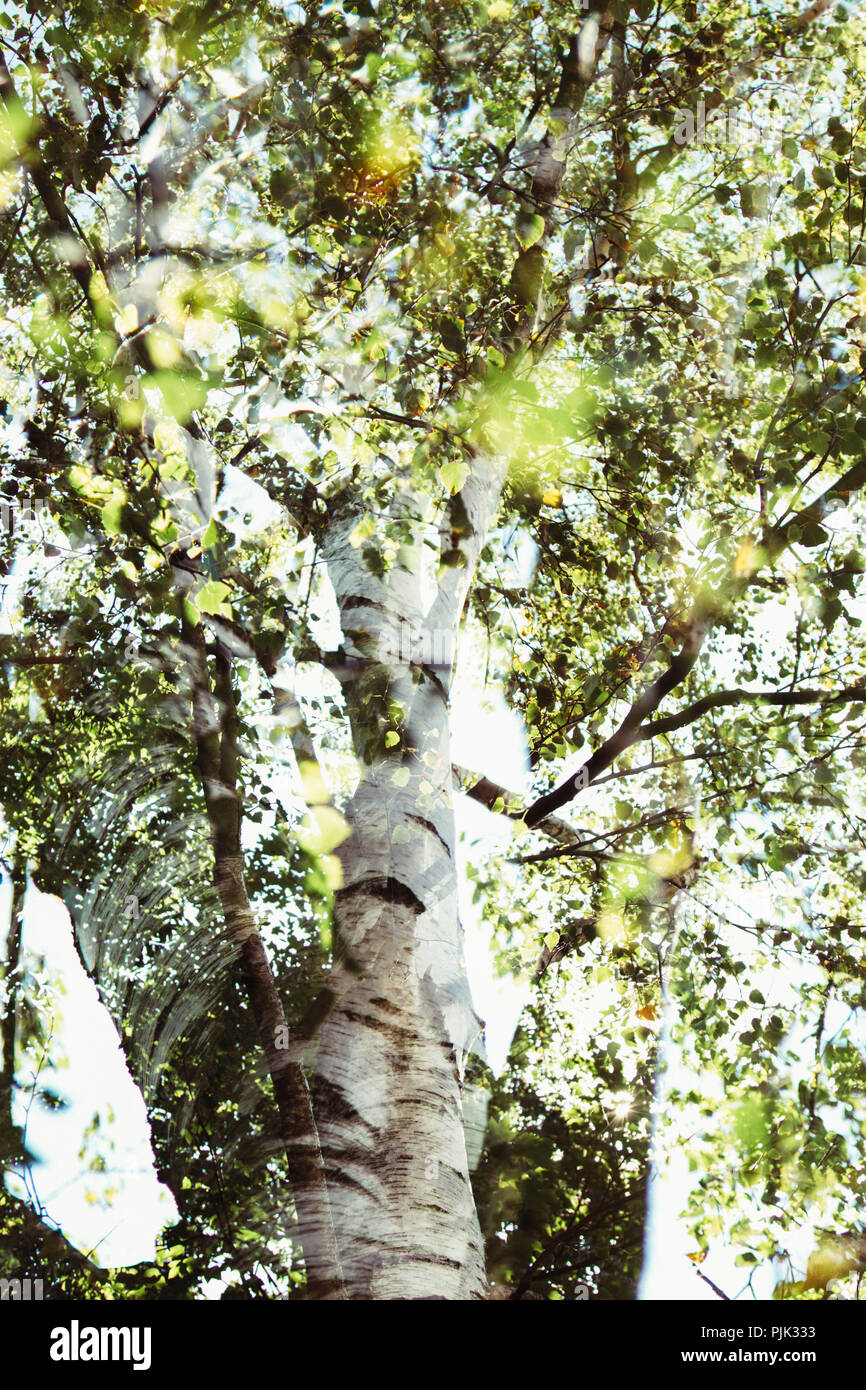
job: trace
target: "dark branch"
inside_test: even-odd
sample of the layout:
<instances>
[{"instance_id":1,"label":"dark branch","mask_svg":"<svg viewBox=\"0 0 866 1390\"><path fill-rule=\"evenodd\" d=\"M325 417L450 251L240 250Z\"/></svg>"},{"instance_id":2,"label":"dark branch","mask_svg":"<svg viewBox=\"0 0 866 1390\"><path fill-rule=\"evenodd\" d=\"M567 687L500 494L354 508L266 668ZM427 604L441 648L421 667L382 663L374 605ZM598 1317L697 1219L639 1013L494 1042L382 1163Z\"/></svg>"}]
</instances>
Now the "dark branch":
<instances>
[{"instance_id":1,"label":"dark branch","mask_svg":"<svg viewBox=\"0 0 866 1390\"><path fill-rule=\"evenodd\" d=\"M642 728L640 738L644 740L668 733L692 723L711 709L747 703L762 703L778 707L800 706L819 703L828 704L866 701L866 686L854 686L835 691L810 690L790 691L751 691L740 689L719 692L703 697L677 714L651 722Z\"/></svg>"},{"instance_id":2,"label":"dark branch","mask_svg":"<svg viewBox=\"0 0 866 1390\"><path fill-rule=\"evenodd\" d=\"M649 736L642 727L667 695L684 681L697 661L703 642L730 602L749 586L760 569L772 564L786 549L797 542L805 525L821 523L833 502L856 493L866 484L866 459L861 459L811 503L778 523L765 526L755 546L750 564L743 570L735 563L720 593L710 598L700 598L692 610L681 649L671 660L669 667L634 703L620 726L575 774L536 801L527 811L524 818L530 828L568 803L590 784L633 744Z\"/></svg>"}]
</instances>

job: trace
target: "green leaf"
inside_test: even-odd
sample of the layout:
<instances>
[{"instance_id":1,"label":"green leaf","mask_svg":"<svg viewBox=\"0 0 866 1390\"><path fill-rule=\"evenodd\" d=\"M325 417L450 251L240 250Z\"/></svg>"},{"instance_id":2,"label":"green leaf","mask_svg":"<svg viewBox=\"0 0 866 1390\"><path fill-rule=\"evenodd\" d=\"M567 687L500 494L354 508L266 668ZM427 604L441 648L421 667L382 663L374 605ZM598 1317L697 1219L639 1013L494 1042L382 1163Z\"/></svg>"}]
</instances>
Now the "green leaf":
<instances>
[{"instance_id":1,"label":"green leaf","mask_svg":"<svg viewBox=\"0 0 866 1390\"><path fill-rule=\"evenodd\" d=\"M694 220L689 214L665 214L660 218L660 222L663 227L668 228L689 231L693 231L697 228Z\"/></svg>"},{"instance_id":2,"label":"green leaf","mask_svg":"<svg viewBox=\"0 0 866 1390\"><path fill-rule=\"evenodd\" d=\"M122 515L126 500L125 493L117 493L101 508L100 516L101 522L107 533L115 535L119 534L122 528Z\"/></svg>"},{"instance_id":3,"label":"green leaf","mask_svg":"<svg viewBox=\"0 0 866 1390\"><path fill-rule=\"evenodd\" d=\"M201 614L196 605L188 597L184 597L182 604L183 608L184 618L190 626L197 627L201 620Z\"/></svg>"},{"instance_id":4,"label":"green leaf","mask_svg":"<svg viewBox=\"0 0 866 1390\"><path fill-rule=\"evenodd\" d=\"M186 423L193 412L204 405L208 392L208 384L200 378L191 375L168 371L159 371L150 374L144 378L144 386L158 387L162 396L166 411L182 424Z\"/></svg>"},{"instance_id":5,"label":"green leaf","mask_svg":"<svg viewBox=\"0 0 866 1390\"><path fill-rule=\"evenodd\" d=\"M296 839L309 854L324 855L329 854L352 833L347 823L343 817L334 807L322 805L310 809L295 831Z\"/></svg>"},{"instance_id":6,"label":"green leaf","mask_svg":"<svg viewBox=\"0 0 866 1390\"><path fill-rule=\"evenodd\" d=\"M857 457L866 453L866 442L855 430L850 430L843 434L839 443L841 453L848 456Z\"/></svg>"},{"instance_id":7,"label":"green leaf","mask_svg":"<svg viewBox=\"0 0 866 1390\"><path fill-rule=\"evenodd\" d=\"M439 327L443 345L448 351L458 354L463 352L465 345L465 326L462 320L447 316L440 318Z\"/></svg>"},{"instance_id":8,"label":"green leaf","mask_svg":"<svg viewBox=\"0 0 866 1390\"><path fill-rule=\"evenodd\" d=\"M205 614L231 616L231 609L226 600L231 592L231 588L220 580L211 580L203 585L194 598L200 611Z\"/></svg>"},{"instance_id":9,"label":"green leaf","mask_svg":"<svg viewBox=\"0 0 866 1390\"><path fill-rule=\"evenodd\" d=\"M825 544L829 538L827 531L815 522L808 522L803 528L800 540L800 544L808 548L814 548Z\"/></svg>"},{"instance_id":10,"label":"green leaf","mask_svg":"<svg viewBox=\"0 0 866 1390\"><path fill-rule=\"evenodd\" d=\"M349 536L349 542L352 547L356 549L360 547L365 541L370 539L375 533L375 522L372 516L367 513L354 527Z\"/></svg>"},{"instance_id":11,"label":"green leaf","mask_svg":"<svg viewBox=\"0 0 866 1390\"><path fill-rule=\"evenodd\" d=\"M816 453L823 455L829 446L831 441L831 436L825 431L821 429L813 429L807 435L805 440L806 446Z\"/></svg>"},{"instance_id":12,"label":"green leaf","mask_svg":"<svg viewBox=\"0 0 866 1390\"><path fill-rule=\"evenodd\" d=\"M527 250L538 242L544 234L545 228L545 219L538 213L522 213L518 215L515 227L515 235L522 249Z\"/></svg>"},{"instance_id":13,"label":"green leaf","mask_svg":"<svg viewBox=\"0 0 866 1390\"><path fill-rule=\"evenodd\" d=\"M442 483L453 496L461 490L465 483L469 473L468 465L458 458L447 462L439 468L439 477Z\"/></svg>"},{"instance_id":14,"label":"green leaf","mask_svg":"<svg viewBox=\"0 0 866 1390\"><path fill-rule=\"evenodd\" d=\"M70 484L76 491L82 494L86 494L91 490L93 483L93 476L90 470L84 468L77 465L73 465L68 470L67 476Z\"/></svg>"}]
</instances>

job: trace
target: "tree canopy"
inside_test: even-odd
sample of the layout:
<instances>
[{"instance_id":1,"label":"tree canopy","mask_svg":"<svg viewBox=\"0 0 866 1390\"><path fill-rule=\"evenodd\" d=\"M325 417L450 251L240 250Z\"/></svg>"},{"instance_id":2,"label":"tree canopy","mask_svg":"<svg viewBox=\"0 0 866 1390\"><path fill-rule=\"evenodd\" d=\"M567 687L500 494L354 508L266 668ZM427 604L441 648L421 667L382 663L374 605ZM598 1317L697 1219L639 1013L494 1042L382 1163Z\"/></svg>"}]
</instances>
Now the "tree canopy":
<instances>
[{"instance_id":1,"label":"tree canopy","mask_svg":"<svg viewBox=\"0 0 866 1390\"><path fill-rule=\"evenodd\" d=\"M148 1108L155 1162L180 1211L155 1263L105 1272L86 1259L10 1186L0 1187L1 1271L53 1266L58 1287L81 1297L200 1298L217 1278L231 1297L328 1297L357 1260L357 1296L400 1297L395 1236L383 1227L381 1269L346 1232L359 1140L344 1137L337 1081L353 1058L407 1084L480 1106L472 1194L486 1263L466 1254L466 1297L633 1299L644 1262L648 1194L678 1152L692 1173L682 1204L697 1256L723 1248L781 1299L856 1298L865 1261L866 693L863 586L866 563L866 18L857 4L692 0L259 3L0 4L0 583L0 794L12 907L5 960L0 1164L27 1173L25 1062L47 1049L60 1000L21 951L27 879L67 905L83 967L96 983ZM527 998L504 1070L491 1070L451 936L456 874L468 879L496 971L522 981ZM526 729L526 785L508 786L499 767L451 765L446 728L494 692ZM337 1038L366 979L379 1029L402 1008L416 1022L381 1054ZM481 804L508 833L491 848L449 840L451 797ZM404 933L440 914L447 945L435 959ZM400 1189L399 1125L390 1117L378 1130ZM413 835L446 846L438 887ZM426 1027L436 1017L447 1061L429 1060ZM443 1180L434 1150L418 1153L429 1185ZM436 1244L436 1215L410 1245Z\"/></svg>"}]
</instances>

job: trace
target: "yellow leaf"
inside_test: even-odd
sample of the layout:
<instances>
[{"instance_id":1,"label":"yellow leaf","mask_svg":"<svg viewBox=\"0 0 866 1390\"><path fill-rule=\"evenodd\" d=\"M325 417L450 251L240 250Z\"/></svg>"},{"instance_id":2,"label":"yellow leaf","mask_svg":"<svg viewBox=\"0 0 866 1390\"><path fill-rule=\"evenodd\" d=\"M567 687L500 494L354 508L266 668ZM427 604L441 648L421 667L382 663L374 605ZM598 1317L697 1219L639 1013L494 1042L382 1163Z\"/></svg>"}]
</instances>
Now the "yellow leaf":
<instances>
[{"instance_id":1,"label":"yellow leaf","mask_svg":"<svg viewBox=\"0 0 866 1390\"><path fill-rule=\"evenodd\" d=\"M321 866L328 888L333 892L339 891L343 884L343 873L341 861L335 855L325 855L321 861Z\"/></svg>"},{"instance_id":2,"label":"yellow leaf","mask_svg":"<svg viewBox=\"0 0 866 1390\"><path fill-rule=\"evenodd\" d=\"M340 813L330 806L319 806L307 813L295 833L300 845L310 854L329 855L350 833L349 826Z\"/></svg>"},{"instance_id":3,"label":"yellow leaf","mask_svg":"<svg viewBox=\"0 0 866 1390\"><path fill-rule=\"evenodd\" d=\"M219 580L210 580L204 584L195 596L196 605L202 613L231 617L231 607L226 601L227 597L231 592L230 587Z\"/></svg>"},{"instance_id":4,"label":"yellow leaf","mask_svg":"<svg viewBox=\"0 0 866 1390\"><path fill-rule=\"evenodd\" d=\"M100 518L105 529L109 534L118 535L121 530L121 522L123 509L126 503L126 493L122 491L113 495L101 509Z\"/></svg>"},{"instance_id":5,"label":"yellow leaf","mask_svg":"<svg viewBox=\"0 0 866 1390\"><path fill-rule=\"evenodd\" d=\"M860 1267L856 1242L847 1242L842 1238L837 1238L826 1243L808 1256L805 1285L807 1289L825 1288L831 1280L843 1278L853 1270Z\"/></svg>"},{"instance_id":6,"label":"yellow leaf","mask_svg":"<svg viewBox=\"0 0 866 1390\"><path fill-rule=\"evenodd\" d=\"M608 909L602 913L597 922L597 933L601 940L608 942L625 938L626 930L621 914L612 909Z\"/></svg>"},{"instance_id":7,"label":"yellow leaf","mask_svg":"<svg viewBox=\"0 0 866 1390\"><path fill-rule=\"evenodd\" d=\"M171 335L161 330L154 330L149 333L146 344L151 361L156 368L169 369L175 366L181 356L181 349L176 339Z\"/></svg>"},{"instance_id":8,"label":"yellow leaf","mask_svg":"<svg viewBox=\"0 0 866 1390\"><path fill-rule=\"evenodd\" d=\"M120 333L126 335L135 332L139 326L138 306L134 303L127 303L119 312L116 318L117 328Z\"/></svg>"},{"instance_id":9,"label":"yellow leaf","mask_svg":"<svg viewBox=\"0 0 866 1390\"><path fill-rule=\"evenodd\" d=\"M560 490L554 487L549 487L544 492L542 498L542 503L547 506L557 508L562 507L563 496Z\"/></svg>"},{"instance_id":10,"label":"yellow leaf","mask_svg":"<svg viewBox=\"0 0 866 1390\"><path fill-rule=\"evenodd\" d=\"M318 764L310 760L302 760L297 764L303 787L304 797L308 805L323 805L329 802L330 796Z\"/></svg>"},{"instance_id":11,"label":"yellow leaf","mask_svg":"<svg viewBox=\"0 0 866 1390\"><path fill-rule=\"evenodd\" d=\"M752 539L748 538L741 546L736 555L733 564L733 575L738 578L749 578L755 571L757 567L755 560L755 547Z\"/></svg>"},{"instance_id":12,"label":"yellow leaf","mask_svg":"<svg viewBox=\"0 0 866 1390\"><path fill-rule=\"evenodd\" d=\"M691 867L694 861L691 851L687 845L675 850L661 850L652 855L647 861L649 869L661 879L670 879L682 873Z\"/></svg>"},{"instance_id":13,"label":"yellow leaf","mask_svg":"<svg viewBox=\"0 0 866 1390\"><path fill-rule=\"evenodd\" d=\"M372 517L367 515L359 522L355 526L349 536L349 541L352 548L357 549L367 540L373 536L375 532L375 523Z\"/></svg>"},{"instance_id":14,"label":"yellow leaf","mask_svg":"<svg viewBox=\"0 0 866 1390\"><path fill-rule=\"evenodd\" d=\"M84 494L90 489L93 477L92 471L74 464L68 471L68 479L71 486L78 492Z\"/></svg>"}]
</instances>

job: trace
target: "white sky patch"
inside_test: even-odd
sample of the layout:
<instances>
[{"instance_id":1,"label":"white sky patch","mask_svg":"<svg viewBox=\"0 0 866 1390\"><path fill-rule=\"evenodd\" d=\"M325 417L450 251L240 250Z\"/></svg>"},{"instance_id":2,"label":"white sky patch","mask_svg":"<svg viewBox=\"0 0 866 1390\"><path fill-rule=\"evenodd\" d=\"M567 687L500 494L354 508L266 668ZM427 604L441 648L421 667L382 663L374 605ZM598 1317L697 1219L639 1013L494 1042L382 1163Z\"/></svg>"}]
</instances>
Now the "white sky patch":
<instances>
[{"instance_id":1,"label":"white sky patch","mask_svg":"<svg viewBox=\"0 0 866 1390\"><path fill-rule=\"evenodd\" d=\"M701 1247L689 1233L682 1212L701 1175L688 1167L689 1139L695 1136L711 1137L713 1120L687 1108L676 1117L680 1132L673 1144L668 1136L665 1156L653 1162L645 1243L645 1259L638 1294L639 1300L720 1301L710 1286L698 1276L688 1257ZM799 1229L779 1230L791 1261L768 1260L751 1269L735 1264L736 1249L726 1246L723 1237L711 1241L700 1270L731 1298L770 1300L777 1282L804 1276L808 1257L818 1247L820 1220L803 1222ZM670 1026L676 1007L676 985L673 1001L665 1006L665 1022L659 1041L660 1069L655 1105L662 1125L667 1118L667 1096L676 1091L684 1094L691 1090L718 1099L720 1120L725 1096L720 1074L696 1071L670 1037ZM772 883L749 883L747 901L732 901L717 893L712 904L731 920L720 923L719 932L740 957L753 965L765 947L755 936L744 935L758 919L773 920L778 904L776 886ZM810 961L798 960L781 972L771 960L763 969L751 969L748 982L763 993L767 1008L793 1009L795 1021L799 988L807 981L818 982L821 972ZM804 1076L808 1076L813 1060L813 1021L806 1026L794 1023L781 1046L801 1049ZM849 1009L838 1003L827 1011L824 1035L827 1039L849 1021ZM822 1107L822 1117L831 1129L847 1122ZM728 981L722 993L736 995L737 985ZM736 1183L736 1174L725 1171L726 1181ZM851 1223L856 1224L857 1214L852 1212ZM741 894L745 886L736 884Z\"/></svg>"},{"instance_id":2,"label":"white sky patch","mask_svg":"<svg viewBox=\"0 0 866 1390\"><path fill-rule=\"evenodd\" d=\"M474 883L465 873L466 866L508 849L513 837L513 821L502 815L496 815L465 795L455 796L457 839L459 910L465 933L466 966L474 1005L484 1022L487 1059L495 1076L504 1070L514 1031L531 989L530 983L498 974L493 966L493 924L482 919L481 906L472 901ZM515 793L523 793L529 772L525 733L520 718L508 707L501 692L471 688L472 663L464 662L453 704L452 725L452 758L457 765L488 776Z\"/></svg>"},{"instance_id":3,"label":"white sky patch","mask_svg":"<svg viewBox=\"0 0 866 1390\"><path fill-rule=\"evenodd\" d=\"M240 535L255 534L280 520L283 513L279 505L270 498L265 489L245 475L242 470L228 465L225 472L225 480L218 499L220 513L227 512L221 518L226 526Z\"/></svg>"},{"instance_id":4,"label":"white sky patch","mask_svg":"<svg viewBox=\"0 0 866 1390\"><path fill-rule=\"evenodd\" d=\"M37 1100L27 1108L28 1094L16 1097L15 1122L26 1125L26 1143L41 1161L30 1170L29 1181L54 1224L60 1225L68 1239L101 1267L118 1267L154 1259L156 1236L178 1216L171 1191L158 1181L153 1162L148 1121L143 1099L128 1070L118 1035L75 951L69 914L61 901L29 885L25 904L22 943L26 966L38 970L40 956L45 958L45 967L62 984L61 1022L48 1050L66 1065L41 1070L37 1083L54 1091L66 1101L66 1109L49 1109ZM86 1158L104 1155L104 1171L89 1170L78 1155L97 1111L102 1122ZM9 879L5 875L0 890L0 921L8 922L11 896ZM19 1053L18 1084L25 1087L32 1081L32 1067ZM11 1177L6 1180L16 1196L25 1196L22 1182ZM113 1188L118 1194L108 1202L104 1194Z\"/></svg>"},{"instance_id":5,"label":"white sky patch","mask_svg":"<svg viewBox=\"0 0 866 1390\"><path fill-rule=\"evenodd\" d=\"M531 994L532 984L528 981L497 974L493 967L493 924L482 919L481 906L472 901L474 883L466 877L465 867L479 858L507 849L512 840L512 823L504 816L494 815L478 803L464 796L455 797L455 816L458 834L458 894L460 918L465 932L464 948L467 972L474 1006L485 1024L485 1042L487 1061L496 1077L504 1070L513 1037L522 1011Z\"/></svg>"},{"instance_id":6,"label":"white sky patch","mask_svg":"<svg viewBox=\"0 0 866 1390\"><path fill-rule=\"evenodd\" d=\"M502 538L505 557L514 568L515 573L513 583L519 587L527 587L531 584L540 551L538 546L526 528L515 525L500 532L491 532L491 542L498 533Z\"/></svg>"},{"instance_id":7,"label":"white sky patch","mask_svg":"<svg viewBox=\"0 0 866 1390\"><path fill-rule=\"evenodd\" d=\"M648 1217L645 1235L645 1258L638 1291L639 1301L721 1301L714 1291L696 1272L697 1267L730 1297L769 1299L777 1279L770 1264L756 1268L750 1289L746 1286L751 1271L734 1263L735 1253L717 1241L710 1244L705 1261L696 1267L687 1257L702 1248L688 1231L681 1214L700 1175L689 1170L689 1137L686 1114L677 1117L684 1130L674 1146L668 1138L669 1153L653 1163L649 1189ZM679 1047L671 1043L670 1026L676 1007L676 998L665 1006L665 1022L659 1039L660 1074L657 1082L655 1132L661 1119L666 1117L666 1097L673 1089L685 1093L694 1087L724 1101L721 1079L717 1074L698 1075L683 1062ZM710 1124L706 1117L694 1115L695 1125L702 1135ZM730 935L735 929L723 928L723 934ZM768 978L768 988L773 984L772 976Z\"/></svg>"},{"instance_id":8,"label":"white sky patch","mask_svg":"<svg viewBox=\"0 0 866 1390\"><path fill-rule=\"evenodd\" d=\"M457 690L453 698L451 736L452 760L456 765L487 776L511 792L523 794L527 786L528 760L523 723L519 716L508 707L501 693L496 690L469 687L467 662L467 677L458 676ZM510 835L511 822L505 822Z\"/></svg>"}]
</instances>

